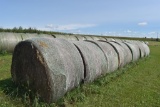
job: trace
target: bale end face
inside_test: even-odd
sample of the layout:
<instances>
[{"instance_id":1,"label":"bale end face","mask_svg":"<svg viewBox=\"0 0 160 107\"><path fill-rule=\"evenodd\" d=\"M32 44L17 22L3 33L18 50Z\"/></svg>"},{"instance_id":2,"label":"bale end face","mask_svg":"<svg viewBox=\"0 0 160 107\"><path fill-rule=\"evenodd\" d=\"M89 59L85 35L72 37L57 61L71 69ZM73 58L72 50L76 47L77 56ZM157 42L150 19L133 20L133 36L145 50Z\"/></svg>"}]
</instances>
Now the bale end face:
<instances>
[{"instance_id":1,"label":"bale end face","mask_svg":"<svg viewBox=\"0 0 160 107\"><path fill-rule=\"evenodd\" d=\"M51 98L51 92L50 77L47 71L47 65L44 60L44 59L41 54L38 50L32 43L28 42L22 42L18 44L15 49L12 60L11 71L12 78L13 80L17 85L26 86L30 89L33 90L34 93L38 93L45 102L50 102Z\"/></svg>"}]
</instances>

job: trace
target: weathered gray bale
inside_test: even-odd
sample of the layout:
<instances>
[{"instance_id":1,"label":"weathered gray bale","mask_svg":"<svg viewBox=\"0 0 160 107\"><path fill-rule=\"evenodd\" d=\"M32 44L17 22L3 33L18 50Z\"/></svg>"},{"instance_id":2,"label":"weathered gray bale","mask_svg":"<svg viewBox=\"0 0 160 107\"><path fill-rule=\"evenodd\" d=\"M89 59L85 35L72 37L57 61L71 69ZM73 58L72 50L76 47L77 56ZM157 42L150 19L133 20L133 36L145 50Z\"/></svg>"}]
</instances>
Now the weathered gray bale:
<instances>
[{"instance_id":1,"label":"weathered gray bale","mask_svg":"<svg viewBox=\"0 0 160 107\"><path fill-rule=\"evenodd\" d=\"M143 42L142 43L142 44L144 48L145 52L145 56L148 56L150 54L150 50L148 46L148 45Z\"/></svg>"},{"instance_id":2,"label":"weathered gray bale","mask_svg":"<svg viewBox=\"0 0 160 107\"><path fill-rule=\"evenodd\" d=\"M145 56L145 48L142 43L143 42L137 41L133 41L133 43L137 45L139 49L140 53L140 56L141 58Z\"/></svg>"},{"instance_id":3,"label":"weathered gray bale","mask_svg":"<svg viewBox=\"0 0 160 107\"><path fill-rule=\"evenodd\" d=\"M73 41L73 42L77 48L80 52L83 59L84 64L85 68L84 78L84 82L91 82L102 75L104 73L107 71L107 62L105 56L105 55L101 49L96 45L93 43L88 42L84 41Z\"/></svg>"},{"instance_id":4,"label":"weathered gray bale","mask_svg":"<svg viewBox=\"0 0 160 107\"><path fill-rule=\"evenodd\" d=\"M122 40L120 39L113 39L117 42L122 42Z\"/></svg>"},{"instance_id":5,"label":"weathered gray bale","mask_svg":"<svg viewBox=\"0 0 160 107\"><path fill-rule=\"evenodd\" d=\"M104 37L92 36L93 40L101 40L106 41L106 39Z\"/></svg>"},{"instance_id":6,"label":"weathered gray bale","mask_svg":"<svg viewBox=\"0 0 160 107\"><path fill-rule=\"evenodd\" d=\"M70 35L68 38L68 40L78 41L78 38L76 36Z\"/></svg>"},{"instance_id":7,"label":"weathered gray bale","mask_svg":"<svg viewBox=\"0 0 160 107\"><path fill-rule=\"evenodd\" d=\"M149 45L149 42L145 41L144 43L147 45Z\"/></svg>"},{"instance_id":8,"label":"weathered gray bale","mask_svg":"<svg viewBox=\"0 0 160 107\"><path fill-rule=\"evenodd\" d=\"M17 84L23 85L24 84L28 84L30 88L36 92L40 96L42 100L49 103L54 102L60 98L69 90L79 85L84 78L84 68L83 61L79 52L75 46L71 43L66 40L62 39L40 38L36 38L28 40L19 43L16 47L13 56L11 70L12 77L13 81Z\"/></svg>"},{"instance_id":9,"label":"weathered gray bale","mask_svg":"<svg viewBox=\"0 0 160 107\"><path fill-rule=\"evenodd\" d=\"M136 44L128 42L122 42L124 43L128 46L132 53L132 61L137 61L140 57L140 52L138 46Z\"/></svg>"},{"instance_id":10,"label":"weathered gray bale","mask_svg":"<svg viewBox=\"0 0 160 107\"><path fill-rule=\"evenodd\" d=\"M102 74L105 74L111 72L112 72L118 69L118 55L114 48L108 43L104 41L103 42L101 41L86 41L89 42L96 44L101 50L102 50L105 55L107 62L108 67L106 71L105 69L105 72Z\"/></svg>"},{"instance_id":11,"label":"weathered gray bale","mask_svg":"<svg viewBox=\"0 0 160 107\"><path fill-rule=\"evenodd\" d=\"M70 35L65 35L55 34L53 35L55 38L59 38L68 40L69 36Z\"/></svg>"},{"instance_id":12,"label":"weathered gray bale","mask_svg":"<svg viewBox=\"0 0 160 107\"><path fill-rule=\"evenodd\" d=\"M0 53L2 50L2 45L3 43L1 37L2 39L3 33L4 32L0 32Z\"/></svg>"},{"instance_id":13,"label":"weathered gray bale","mask_svg":"<svg viewBox=\"0 0 160 107\"><path fill-rule=\"evenodd\" d=\"M113 38L106 38L108 42L115 41Z\"/></svg>"},{"instance_id":14,"label":"weathered gray bale","mask_svg":"<svg viewBox=\"0 0 160 107\"><path fill-rule=\"evenodd\" d=\"M106 37L99 37L99 40L107 41L108 40L104 38Z\"/></svg>"},{"instance_id":15,"label":"weathered gray bale","mask_svg":"<svg viewBox=\"0 0 160 107\"><path fill-rule=\"evenodd\" d=\"M119 68L123 67L126 63L125 60L125 51L122 46L121 46L114 42L108 42L109 44L113 46L113 47L116 51L118 55L119 64Z\"/></svg>"},{"instance_id":16,"label":"weathered gray bale","mask_svg":"<svg viewBox=\"0 0 160 107\"><path fill-rule=\"evenodd\" d=\"M25 40L33 38L38 37L38 34L36 33L23 33L22 35L21 33L22 39L23 40Z\"/></svg>"},{"instance_id":17,"label":"weathered gray bale","mask_svg":"<svg viewBox=\"0 0 160 107\"><path fill-rule=\"evenodd\" d=\"M51 35L45 34L38 34L37 37L41 37L48 38L55 38Z\"/></svg>"},{"instance_id":18,"label":"weathered gray bale","mask_svg":"<svg viewBox=\"0 0 160 107\"><path fill-rule=\"evenodd\" d=\"M125 62L124 66L125 65L131 62L132 60L132 53L128 46L122 42L115 41L115 43L116 43L123 47L123 48L122 52L123 51L125 56L124 57L125 61L124 64Z\"/></svg>"},{"instance_id":19,"label":"weathered gray bale","mask_svg":"<svg viewBox=\"0 0 160 107\"><path fill-rule=\"evenodd\" d=\"M76 36L78 39L78 41L85 40L87 39L83 36Z\"/></svg>"},{"instance_id":20,"label":"weathered gray bale","mask_svg":"<svg viewBox=\"0 0 160 107\"><path fill-rule=\"evenodd\" d=\"M13 52L16 45L21 41L22 41L21 34L17 33L1 33L0 38L0 45L1 49L0 47L1 50L0 51L5 51L11 53Z\"/></svg>"},{"instance_id":21,"label":"weathered gray bale","mask_svg":"<svg viewBox=\"0 0 160 107\"><path fill-rule=\"evenodd\" d=\"M93 40L100 40L100 37L94 36L92 36Z\"/></svg>"},{"instance_id":22,"label":"weathered gray bale","mask_svg":"<svg viewBox=\"0 0 160 107\"><path fill-rule=\"evenodd\" d=\"M83 36L87 39L85 40L95 40L90 36Z\"/></svg>"}]
</instances>

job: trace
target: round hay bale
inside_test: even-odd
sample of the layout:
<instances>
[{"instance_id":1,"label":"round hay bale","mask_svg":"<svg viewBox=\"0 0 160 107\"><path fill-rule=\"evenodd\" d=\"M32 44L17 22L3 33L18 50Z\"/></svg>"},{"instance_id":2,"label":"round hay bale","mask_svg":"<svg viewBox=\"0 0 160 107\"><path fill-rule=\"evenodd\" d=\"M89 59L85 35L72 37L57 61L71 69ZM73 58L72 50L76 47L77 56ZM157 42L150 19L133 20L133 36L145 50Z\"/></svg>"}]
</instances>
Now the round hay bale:
<instances>
[{"instance_id":1,"label":"round hay bale","mask_svg":"<svg viewBox=\"0 0 160 107\"><path fill-rule=\"evenodd\" d=\"M3 32L0 32L0 53L2 51L2 47L3 41L2 42Z\"/></svg>"},{"instance_id":2,"label":"round hay bale","mask_svg":"<svg viewBox=\"0 0 160 107\"><path fill-rule=\"evenodd\" d=\"M22 36L22 40L25 40L33 38L38 37L38 34L36 33L24 33L20 36Z\"/></svg>"},{"instance_id":3,"label":"round hay bale","mask_svg":"<svg viewBox=\"0 0 160 107\"><path fill-rule=\"evenodd\" d=\"M85 36L86 40L92 40L94 39L90 36Z\"/></svg>"},{"instance_id":4,"label":"round hay bale","mask_svg":"<svg viewBox=\"0 0 160 107\"><path fill-rule=\"evenodd\" d=\"M140 52L140 56L141 58L145 56L145 49L140 41L132 41L132 43L136 44L138 47Z\"/></svg>"},{"instance_id":5,"label":"round hay bale","mask_svg":"<svg viewBox=\"0 0 160 107\"><path fill-rule=\"evenodd\" d=\"M35 91L39 95L42 100L49 103L57 101L60 98L68 91L73 88L79 85L84 78L84 68L83 61L79 52L75 46L71 43L66 40L62 39L40 38L32 38L34 39L27 40L19 43L16 47L13 56L11 70L12 78L15 83L20 85L27 84L31 90Z\"/></svg>"},{"instance_id":6,"label":"round hay bale","mask_svg":"<svg viewBox=\"0 0 160 107\"><path fill-rule=\"evenodd\" d=\"M107 71L107 62L105 56L103 52L98 46L93 43L88 42L84 41L73 41L73 42L81 54L81 55L83 59L85 69L84 74L84 82L91 82L102 75L103 73Z\"/></svg>"},{"instance_id":7,"label":"round hay bale","mask_svg":"<svg viewBox=\"0 0 160 107\"><path fill-rule=\"evenodd\" d=\"M94 36L92 36L93 40L100 40L100 37Z\"/></svg>"},{"instance_id":8,"label":"round hay bale","mask_svg":"<svg viewBox=\"0 0 160 107\"><path fill-rule=\"evenodd\" d=\"M124 61L125 65L131 62L132 60L132 53L128 46L122 42L115 41L115 43L116 43L123 47L122 51L124 51L124 56L125 54L124 59L125 57L125 63Z\"/></svg>"},{"instance_id":9,"label":"round hay bale","mask_svg":"<svg viewBox=\"0 0 160 107\"><path fill-rule=\"evenodd\" d=\"M17 33L1 33L0 37L0 41L1 49L0 51L5 51L11 53L13 52L16 45L21 41L22 41L21 34Z\"/></svg>"},{"instance_id":10,"label":"round hay bale","mask_svg":"<svg viewBox=\"0 0 160 107\"><path fill-rule=\"evenodd\" d=\"M106 37L99 37L99 40L108 41L104 38Z\"/></svg>"},{"instance_id":11,"label":"round hay bale","mask_svg":"<svg viewBox=\"0 0 160 107\"><path fill-rule=\"evenodd\" d=\"M76 36L71 35L67 38L69 39L67 40L78 41L78 38Z\"/></svg>"},{"instance_id":12,"label":"round hay bale","mask_svg":"<svg viewBox=\"0 0 160 107\"><path fill-rule=\"evenodd\" d=\"M144 44L149 45L149 42L147 41L144 42L146 43Z\"/></svg>"},{"instance_id":13,"label":"round hay bale","mask_svg":"<svg viewBox=\"0 0 160 107\"><path fill-rule=\"evenodd\" d=\"M78 39L78 41L85 40L87 39L83 36L76 36Z\"/></svg>"},{"instance_id":14,"label":"round hay bale","mask_svg":"<svg viewBox=\"0 0 160 107\"><path fill-rule=\"evenodd\" d=\"M117 64L119 64L119 68L123 67L126 63L125 60L125 51L122 46L121 46L114 42L108 42L109 44L113 46L113 47L116 51L118 55L118 59L119 63Z\"/></svg>"},{"instance_id":15,"label":"round hay bale","mask_svg":"<svg viewBox=\"0 0 160 107\"><path fill-rule=\"evenodd\" d=\"M51 35L45 34L38 34L37 37L50 38L55 38Z\"/></svg>"},{"instance_id":16,"label":"round hay bale","mask_svg":"<svg viewBox=\"0 0 160 107\"><path fill-rule=\"evenodd\" d=\"M68 40L69 36L70 35L65 35L55 34L53 35L55 38L59 38Z\"/></svg>"},{"instance_id":17,"label":"round hay bale","mask_svg":"<svg viewBox=\"0 0 160 107\"><path fill-rule=\"evenodd\" d=\"M105 42L95 41L86 41L89 42L96 44L101 50L102 50L105 55L107 62L107 70L103 70L106 71L102 74L105 74L111 72L112 72L118 69L118 55L114 48L109 44L108 43L104 41Z\"/></svg>"},{"instance_id":18,"label":"round hay bale","mask_svg":"<svg viewBox=\"0 0 160 107\"><path fill-rule=\"evenodd\" d=\"M142 41L143 48L144 46L145 56L148 56L150 54L150 50L148 46L148 45L143 42Z\"/></svg>"},{"instance_id":19,"label":"round hay bale","mask_svg":"<svg viewBox=\"0 0 160 107\"><path fill-rule=\"evenodd\" d=\"M117 42L122 42L122 40L120 39L113 39Z\"/></svg>"},{"instance_id":20,"label":"round hay bale","mask_svg":"<svg viewBox=\"0 0 160 107\"><path fill-rule=\"evenodd\" d=\"M106 38L107 42L116 41L112 38Z\"/></svg>"},{"instance_id":21,"label":"round hay bale","mask_svg":"<svg viewBox=\"0 0 160 107\"><path fill-rule=\"evenodd\" d=\"M140 52L138 46L136 44L128 42L122 42L124 43L128 46L132 53L132 61L137 61L140 57Z\"/></svg>"}]
</instances>

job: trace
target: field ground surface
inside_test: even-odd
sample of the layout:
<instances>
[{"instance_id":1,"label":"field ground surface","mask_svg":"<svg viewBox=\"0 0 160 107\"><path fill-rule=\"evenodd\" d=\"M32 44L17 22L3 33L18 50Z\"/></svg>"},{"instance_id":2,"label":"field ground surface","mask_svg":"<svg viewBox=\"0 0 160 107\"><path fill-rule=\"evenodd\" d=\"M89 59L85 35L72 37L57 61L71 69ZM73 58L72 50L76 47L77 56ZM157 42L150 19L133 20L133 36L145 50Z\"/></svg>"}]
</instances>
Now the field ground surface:
<instances>
[{"instance_id":1,"label":"field ground surface","mask_svg":"<svg viewBox=\"0 0 160 107\"><path fill-rule=\"evenodd\" d=\"M42 102L38 101L38 98L34 97L32 101L29 96L30 90L18 88L12 81L10 72L12 56L11 54L0 54L0 107L18 107L35 106L39 107L58 106L76 107L77 106L82 107L80 106L91 107L128 107L132 106L141 107L160 107L160 42L155 42L151 41L149 46L151 51L150 56L146 58L141 59L137 62L133 62L123 68L118 70L113 73L105 75L105 76L100 78L92 83L84 84L76 88L69 92L61 99L56 103L51 104L49 105Z\"/></svg>"}]
</instances>

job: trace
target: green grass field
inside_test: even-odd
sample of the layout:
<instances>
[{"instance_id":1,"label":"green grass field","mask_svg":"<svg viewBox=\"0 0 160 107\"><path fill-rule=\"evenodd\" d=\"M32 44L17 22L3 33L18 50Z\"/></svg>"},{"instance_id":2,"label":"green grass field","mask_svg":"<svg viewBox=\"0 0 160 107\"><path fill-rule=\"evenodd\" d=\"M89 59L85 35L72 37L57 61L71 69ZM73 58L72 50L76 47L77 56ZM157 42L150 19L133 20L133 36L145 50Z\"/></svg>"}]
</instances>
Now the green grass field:
<instances>
[{"instance_id":1,"label":"green grass field","mask_svg":"<svg viewBox=\"0 0 160 107\"><path fill-rule=\"evenodd\" d=\"M107 75L101 78L100 78L92 83L87 84L83 84L80 86L67 93L64 97L57 102L50 105L40 102L35 98L32 102L29 98L27 93L23 90L14 85L11 79L10 69L11 65L12 55L6 54L8 55L0 55L0 107L13 107L34 106L38 106L42 107L49 106L65 106L70 107L74 106L93 107L93 106L98 107L100 106L105 107L127 107L131 106L142 107L156 107L160 106L160 42L150 42L150 47L151 53L149 57L141 59L137 62L134 62L115 72Z\"/></svg>"}]
</instances>

